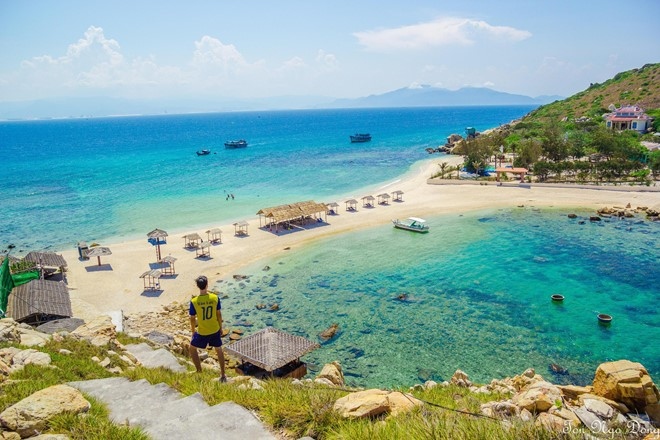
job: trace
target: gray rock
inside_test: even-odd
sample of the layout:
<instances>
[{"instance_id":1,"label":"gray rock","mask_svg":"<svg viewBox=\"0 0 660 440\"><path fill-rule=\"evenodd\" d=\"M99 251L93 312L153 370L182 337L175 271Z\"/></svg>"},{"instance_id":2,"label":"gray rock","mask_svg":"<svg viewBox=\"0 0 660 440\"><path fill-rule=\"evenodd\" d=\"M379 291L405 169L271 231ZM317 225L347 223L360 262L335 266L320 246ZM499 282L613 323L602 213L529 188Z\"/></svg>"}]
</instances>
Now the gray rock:
<instances>
[{"instance_id":1,"label":"gray rock","mask_svg":"<svg viewBox=\"0 0 660 440\"><path fill-rule=\"evenodd\" d=\"M62 331L71 332L85 324L84 320L77 318L65 318L63 319L53 320L36 327L36 330L43 333L51 334Z\"/></svg>"}]
</instances>

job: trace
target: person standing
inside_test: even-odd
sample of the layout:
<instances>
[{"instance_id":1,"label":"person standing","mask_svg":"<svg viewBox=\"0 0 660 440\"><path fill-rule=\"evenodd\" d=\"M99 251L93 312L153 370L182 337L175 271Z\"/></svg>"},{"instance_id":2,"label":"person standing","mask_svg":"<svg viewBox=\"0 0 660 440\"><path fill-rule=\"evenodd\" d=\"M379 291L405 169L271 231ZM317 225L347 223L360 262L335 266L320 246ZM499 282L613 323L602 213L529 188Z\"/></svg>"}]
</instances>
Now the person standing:
<instances>
[{"instance_id":1,"label":"person standing","mask_svg":"<svg viewBox=\"0 0 660 440\"><path fill-rule=\"evenodd\" d=\"M221 373L220 382L226 382L224 356L222 350L222 323L221 304L217 295L208 292L208 278L202 275L196 278L196 284L199 289L199 295L192 298L189 308L189 312L192 335L189 351L197 372L202 372L198 349L205 349L210 346L215 348L220 365Z\"/></svg>"}]
</instances>

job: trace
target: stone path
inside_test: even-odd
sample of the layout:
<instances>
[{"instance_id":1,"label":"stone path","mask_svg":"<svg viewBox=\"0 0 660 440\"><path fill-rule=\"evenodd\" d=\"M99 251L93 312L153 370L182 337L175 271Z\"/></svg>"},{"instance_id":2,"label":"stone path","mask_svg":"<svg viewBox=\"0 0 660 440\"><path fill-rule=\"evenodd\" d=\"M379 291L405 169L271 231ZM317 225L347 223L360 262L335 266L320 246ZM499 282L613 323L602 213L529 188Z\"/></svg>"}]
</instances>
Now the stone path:
<instances>
[{"instance_id":1,"label":"stone path","mask_svg":"<svg viewBox=\"0 0 660 440\"><path fill-rule=\"evenodd\" d=\"M73 382L68 384L104 403L108 408L111 420L117 424L139 427L154 440L186 439L187 440L220 438L224 440L272 440L276 439L252 413L245 408L232 402L224 402L214 406L209 406L198 392L186 397L164 384L152 385L144 379L132 382L122 377ZM186 372L185 368L172 353L164 349L153 350L147 343L126 345L125 349L129 352L146 368L164 367L179 372Z\"/></svg>"},{"instance_id":2,"label":"stone path","mask_svg":"<svg viewBox=\"0 0 660 440\"><path fill-rule=\"evenodd\" d=\"M214 406L209 406L198 392L186 397L164 384L152 385L144 379L132 382L122 377L73 382L68 384L99 400L107 406L112 421L117 424L140 428L154 440L184 439L189 440L219 438L226 440L272 440L276 439L251 412L239 405L232 402L224 402Z\"/></svg>"}]
</instances>

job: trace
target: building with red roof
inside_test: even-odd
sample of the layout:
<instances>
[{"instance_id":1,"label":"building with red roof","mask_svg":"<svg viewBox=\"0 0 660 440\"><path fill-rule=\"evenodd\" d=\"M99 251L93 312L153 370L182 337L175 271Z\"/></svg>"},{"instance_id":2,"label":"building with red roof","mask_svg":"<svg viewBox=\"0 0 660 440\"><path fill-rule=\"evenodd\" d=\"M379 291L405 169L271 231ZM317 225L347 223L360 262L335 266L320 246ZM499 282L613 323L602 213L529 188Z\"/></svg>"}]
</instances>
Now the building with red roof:
<instances>
[{"instance_id":1,"label":"building with red roof","mask_svg":"<svg viewBox=\"0 0 660 440\"><path fill-rule=\"evenodd\" d=\"M603 116L606 122L606 126L608 129L619 130L634 130L644 134L651 126L653 119L645 113L641 107L634 105L628 105L617 108L611 105L610 110L614 110L613 111L604 115Z\"/></svg>"}]
</instances>

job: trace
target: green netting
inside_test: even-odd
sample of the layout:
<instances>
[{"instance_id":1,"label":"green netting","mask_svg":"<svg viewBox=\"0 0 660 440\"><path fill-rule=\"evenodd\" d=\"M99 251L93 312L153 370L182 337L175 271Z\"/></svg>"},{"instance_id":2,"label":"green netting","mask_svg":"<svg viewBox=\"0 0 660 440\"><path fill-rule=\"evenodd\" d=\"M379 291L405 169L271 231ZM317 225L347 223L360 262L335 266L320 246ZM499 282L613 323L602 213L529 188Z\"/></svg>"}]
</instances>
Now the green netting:
<instances>
[{"instance_id":1,"label":"green netting","mask_svg":"<svg viewBox=\"0 0 660 440\"><path fill-rule=\"evenodd\" d=\"M16 274L12 274L12 278L14 283L14 287L16 287L26 283L32 280L39 279L39 270L34 270L32 271L28 271Z\"/></svg>"},{"instance_id":2,"label":"green netting","mask_svg":"<svg viewBox=\"0 0 660 440\"><path fill-rule=\"evenodd\" d=\"M7 256L0 267L0 316L4 317L7 309L8 297L10 293L14 286L14 282L10 272L9 265L9 259Z\"/></svg>"}]
</instances>

